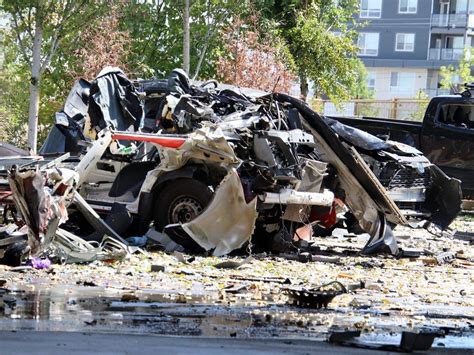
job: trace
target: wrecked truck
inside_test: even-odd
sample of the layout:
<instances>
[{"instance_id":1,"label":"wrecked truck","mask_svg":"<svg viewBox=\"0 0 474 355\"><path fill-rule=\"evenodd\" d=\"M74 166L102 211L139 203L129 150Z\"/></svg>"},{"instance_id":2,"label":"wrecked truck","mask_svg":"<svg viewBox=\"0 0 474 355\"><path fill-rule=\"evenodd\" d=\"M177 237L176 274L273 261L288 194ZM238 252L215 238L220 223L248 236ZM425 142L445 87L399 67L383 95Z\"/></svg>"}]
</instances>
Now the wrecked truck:
<instances>
[{"instance_id":1,"label":"wrecked truck","mask_svg":"<svg viewBox=\"0 0 474 355\"><path fill-rule=\"evenodd\" d=\"M56 166L74 172L66 185L74 190L75 195L108 219L112 229L123 237L144 234L152 227L163 237L192 252L204 252L223 255L240 248L253 247L274 252L291 250L294 241L300 239L302 227L308 227L311 233L329 233L341 223L349 230L368 232L370 238L362 252L367 254L381 252L397 254L399 250L392 230L397 224L419 226L422 220L446 229L460 211L461 201L460 182L447 176L415 149L398 142L386 141L318 114L305 103L286 94L270 93L218 84L214 81L192 83L182 70L174 70L167 79L130 81L118 68L110 68L101 72L92 83L82 80L76 82L61 112L56 114L56 123L41 150L43 157L67 153L71 154ZM14 193L16 205L24 203L26 195L17 189ZM60 207L69 207L69 223L74 220L74 207L66 202ZM29 236L37 241L42 238L37 230ZM132 218L122 218L124 209ZM62 213L59 222L64 223L66 218ZM10 176L10 185L14 179L15 170ZM112 218L117 209L120 217Z\"/></svg>"}]
</instances>

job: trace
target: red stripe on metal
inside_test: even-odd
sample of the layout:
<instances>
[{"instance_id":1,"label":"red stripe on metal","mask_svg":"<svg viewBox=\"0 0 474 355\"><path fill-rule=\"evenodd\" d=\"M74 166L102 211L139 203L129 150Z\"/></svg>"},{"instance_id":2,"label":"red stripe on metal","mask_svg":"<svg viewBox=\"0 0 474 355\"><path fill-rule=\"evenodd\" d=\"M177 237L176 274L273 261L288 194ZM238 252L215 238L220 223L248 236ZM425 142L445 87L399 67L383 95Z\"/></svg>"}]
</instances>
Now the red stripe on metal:
<instances>
[{"instance_id":1,"label":"red stripe on metal","mask_svg":"<svg viewBox=\"0 0 474 355\"><path fill-rule=\"evenodd\" d=\"M174 137L158 135L145 135L126 133L114 133L112 136L113 139L122 140L127 140L142 141L157 144L163 147L174 148L178 148L182 146L187 139L179 137Z\"/></svg>"}]
</instances>

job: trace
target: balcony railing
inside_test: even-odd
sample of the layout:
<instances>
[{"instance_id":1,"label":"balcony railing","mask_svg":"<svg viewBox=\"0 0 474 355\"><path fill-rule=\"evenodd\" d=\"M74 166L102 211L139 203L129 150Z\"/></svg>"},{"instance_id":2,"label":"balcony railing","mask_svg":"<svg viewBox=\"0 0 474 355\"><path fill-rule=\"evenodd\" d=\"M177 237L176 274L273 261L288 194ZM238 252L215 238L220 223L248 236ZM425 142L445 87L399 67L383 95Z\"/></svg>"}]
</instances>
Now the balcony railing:
<instances>
[{"instance_id":1,"label":"balcony railing","mask_svg":"<svg viewBox=\"0 0 474 355\"><path fill-rule=\"evenodd\" d=\"M467 27L472 28L474 27L474 14L433 14L431 20L431 27L459 27L463 28Z\"/></svg>"},{"instance_id":2,"label":"balcony railing","mask_svg":"<svg viewBox=\"0 0 474 355\"><path fill-rule=\"evenodd\" d=\"M441 60L458 61L463 57L464 53L464 48L430 48L429 50L429 54L428 59L431 60Z\"/></svg>"}]
</instances>

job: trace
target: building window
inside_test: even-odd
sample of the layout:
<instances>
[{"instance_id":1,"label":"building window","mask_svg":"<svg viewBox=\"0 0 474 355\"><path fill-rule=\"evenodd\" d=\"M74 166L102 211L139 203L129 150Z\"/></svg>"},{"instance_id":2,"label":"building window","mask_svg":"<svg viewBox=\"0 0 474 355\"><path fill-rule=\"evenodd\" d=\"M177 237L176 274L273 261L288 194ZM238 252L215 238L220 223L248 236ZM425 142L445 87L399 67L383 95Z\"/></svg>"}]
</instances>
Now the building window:
<instances>
[{"instance_id":1,"label":"building window","mask_svg":"<svg viewBox=\"0 0 474 355\"><path fill-rule=\"evenodd\" d=\"M382 5L382 0L361 0L360 3L360 18L379 18L381 17Z\"/></svg>"},{"instance_id":2,"label":"building window","mask_svg":"<svg viewBox=\"0 0 474 355\"><path fill-rule=\"evenodd\" d=\"M413 14L417 13L417 6L418 0L399 0L399 13L404 14Z\"/></svg>"},{"instance_id":3,"label":"building window","mask_svg":"<svg viewBox=\"0 0 474 355\"><path fill-rule=\"evenodd\" d=\"M358 39L359 55L368 56L377 56L378 54L379 40L379 33L367 32L361 32Z\"/></svg>"},{"instance_id":4,"label":"building window","mask_svg":"<svg viewBox=\"0 0 474 355\"><path fill-rule=\"evenodd\" d=\"M397 93L406 94L410 95L414 93L415 85L415 73L405 72L391 72L390 81L390 91L393 93Z\"/></svg>"},{"instance_id":5,"label":"building window","mask_svg":"<svg viewBox=\"0 0 474 355\"><path fill-rule=\"evenodd\" d=\"M376 81L376 72L369 72L367 73L366 82L367 87L371 92L375 91Z\"/></svg>"},{"instance_id":6,"label":"building window","mask_svg":"<svg viewBox=\"0 0 474 355\"><path fill-rule=\"evenodd\" d=\"M409 52L413 52L414 50L415 34L401 33L397 33L396 36L396 44L395 49L396 51Z\"/></svg>"}]
</instances>

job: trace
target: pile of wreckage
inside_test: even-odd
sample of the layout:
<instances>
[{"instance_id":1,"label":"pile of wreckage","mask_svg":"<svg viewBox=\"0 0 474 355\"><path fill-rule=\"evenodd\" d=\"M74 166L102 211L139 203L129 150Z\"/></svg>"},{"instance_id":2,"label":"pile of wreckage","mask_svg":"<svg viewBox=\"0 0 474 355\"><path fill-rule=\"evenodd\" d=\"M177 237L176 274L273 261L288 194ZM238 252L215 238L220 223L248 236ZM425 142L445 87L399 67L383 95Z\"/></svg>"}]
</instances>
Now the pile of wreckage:
<instances>
[{"instance_id":1,"label":"pile of wreckage","mask_svg":"<svg viewBox=\"0 0 474 355\"><path fill-rule=\"evenodd\" d=\"M291 96L221 85L214 81L192 83L181 69L174 70L166 80L146 80L130 81L118 68L105 68L92 83L80 79L73 87L62 110L56 114L56 122L38 156L12 153L1 158L1 199L3 210L3 223L0 233L0 262L14 264L28 257L47 257L57 262L84 262L119 258L151 243L167 251L182 250L219 256L231 253L261 251L276 253L297 252L305 240L309 246L313 235L330 235L333 229L342 226L352 232L369 234L370 238L361 253L369 254L382 252L396 255L399 251L392 229L398 225L447 227L459 213L461 204L460 182L447 176L414 148L400 143L381 139L317 114L305 103Z\"/></svg>"}]
</instances>

